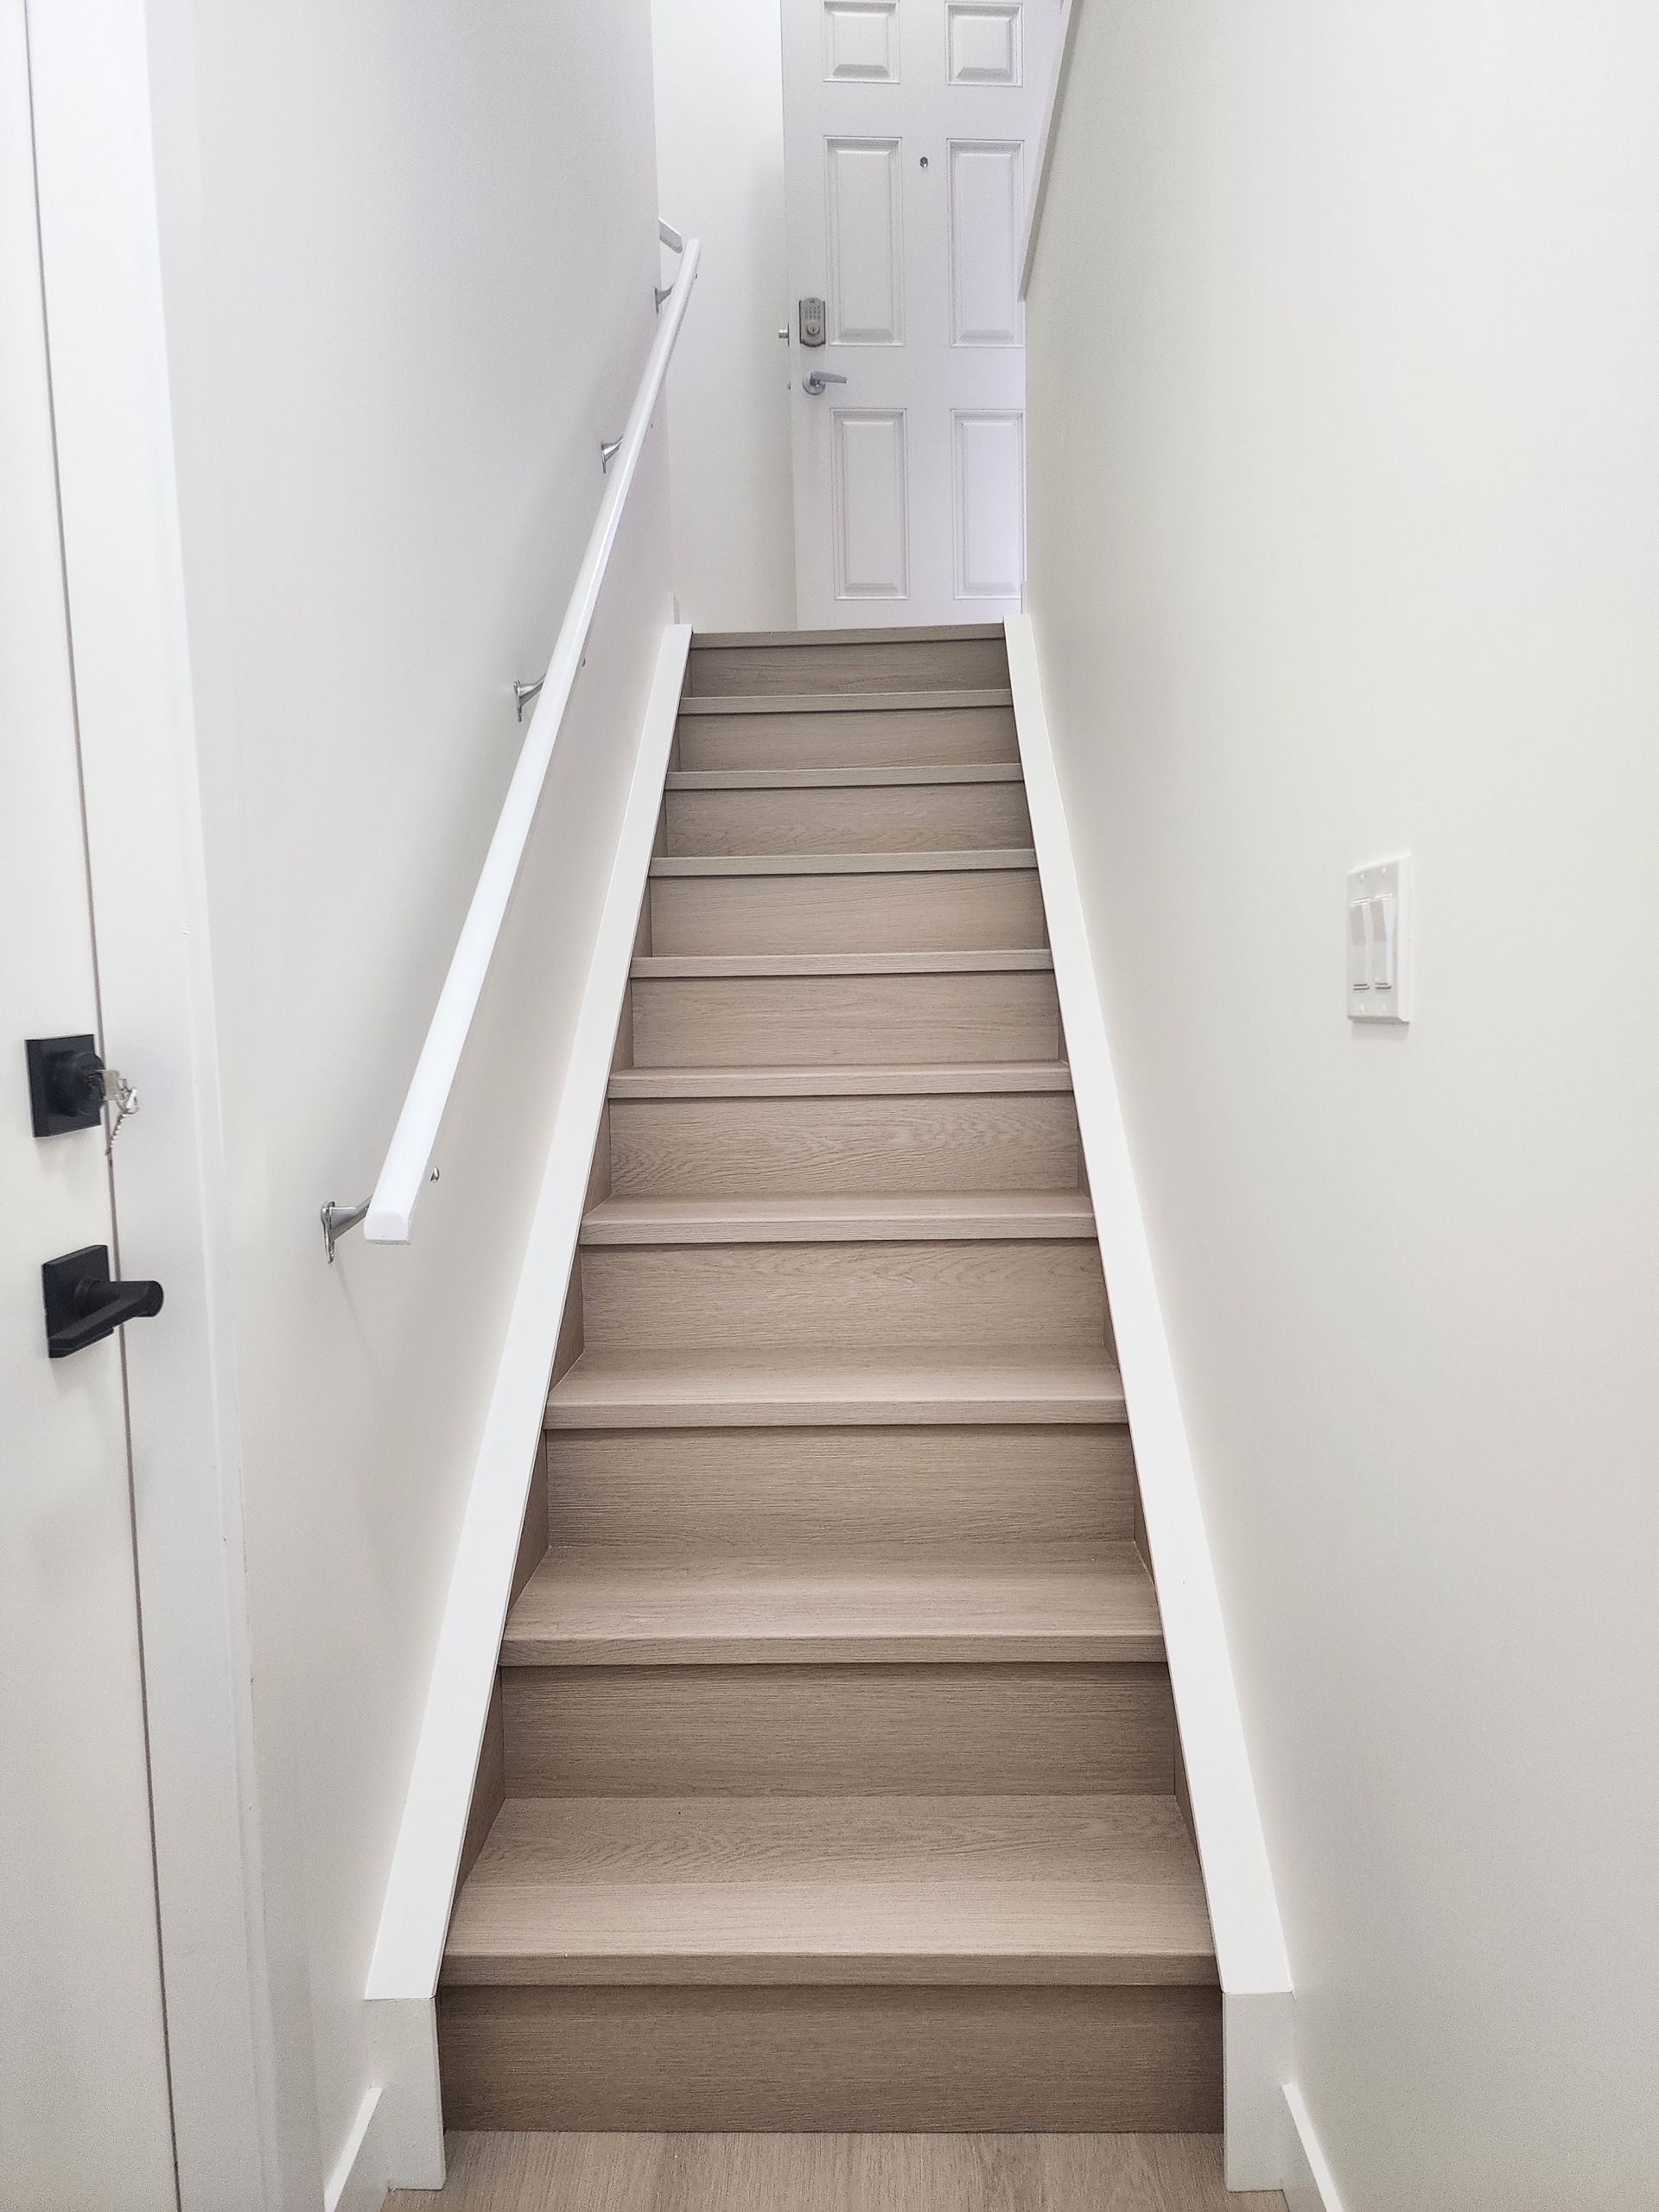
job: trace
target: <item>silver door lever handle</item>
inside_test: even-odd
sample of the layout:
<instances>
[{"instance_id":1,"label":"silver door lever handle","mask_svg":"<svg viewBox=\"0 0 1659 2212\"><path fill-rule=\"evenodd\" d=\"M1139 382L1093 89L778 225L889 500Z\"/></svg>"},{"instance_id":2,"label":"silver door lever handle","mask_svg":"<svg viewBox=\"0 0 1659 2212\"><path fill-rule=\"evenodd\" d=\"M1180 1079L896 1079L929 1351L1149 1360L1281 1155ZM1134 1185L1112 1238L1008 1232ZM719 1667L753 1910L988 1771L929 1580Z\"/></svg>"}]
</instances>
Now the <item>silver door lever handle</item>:
<instances>
[{"instance_id":1,"label":"silver door lever handle","mask_svg":"<svg viewBox=\"0 0 1659 2212\"><path fill-rule=\"evenodd\" d=\"M807 374L803 385L803 391L810 396L821 396L830 385L844 385L848 380L844 375L823 372L815 368Z\"/></svg>"}]
</instances>

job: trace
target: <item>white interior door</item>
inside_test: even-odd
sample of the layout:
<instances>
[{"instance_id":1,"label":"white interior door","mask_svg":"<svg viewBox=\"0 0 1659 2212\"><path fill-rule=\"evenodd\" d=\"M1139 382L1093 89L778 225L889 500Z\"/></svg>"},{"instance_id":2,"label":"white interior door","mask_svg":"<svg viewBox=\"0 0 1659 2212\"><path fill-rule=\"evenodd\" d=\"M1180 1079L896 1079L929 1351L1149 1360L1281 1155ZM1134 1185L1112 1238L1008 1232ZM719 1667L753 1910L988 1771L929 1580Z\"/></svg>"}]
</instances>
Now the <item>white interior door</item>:
<instances>
[{"instance_id":1,"label":"white interior door","mask_svg":"<svg viewBox=\"0 0 1659 2212\"><path fill-rule=\"evenodd\" d=\"M41 305L22 0L0 0L0 2204L40 2212L158 2212L176 2203L159 1952L120 1335L57 1361L47 1357L41 1263L86 1245L115 1245L111 1187L101 1128L35 1138L25 1070L24 1039L98 1031L97 996Z\"/></svg>"},{"instance_id":2,"label":"white interior door","mask_svg":"<svg viewBox=\"0 0 1659 2212\"><path fill-rule=\"evenodd\" d=\"M791 409L797 541L798 619L802 627L990 621L1017 610L1024 572L1025 471L1023 311L1018 290L1025 208L1053 61L1060 0L783 0L787 230L793 308ZM824 344L803 344L802 300L823 302ZM819 394L810 389L814 372L831 380Z\"/></svg>"}]
</instances>

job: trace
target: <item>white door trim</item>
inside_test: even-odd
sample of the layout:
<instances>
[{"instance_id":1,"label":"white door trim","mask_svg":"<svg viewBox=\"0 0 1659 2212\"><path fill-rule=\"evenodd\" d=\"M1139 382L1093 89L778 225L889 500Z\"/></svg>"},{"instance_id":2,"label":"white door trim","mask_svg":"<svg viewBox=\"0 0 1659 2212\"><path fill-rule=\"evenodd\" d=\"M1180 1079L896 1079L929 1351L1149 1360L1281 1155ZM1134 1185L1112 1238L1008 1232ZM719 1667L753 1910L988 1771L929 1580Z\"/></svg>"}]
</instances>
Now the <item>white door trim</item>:
<instances>
[{"instance_id":1,"label":"white door trim","mask_svg":"<svg viewBox=\"0 0 1659 2212\"><path fill-rule=\"evenodd\" d=\"M118 1238L128 1268L164 1283L167 1307L125 1349L135 1457L136 1538L145 1660L165 2000L182 2212L282 2212L321 2200L306 1989L301 1960L297 1851L271 1817L284 1802L251 1685L227 1203L194 729L167 361L146 10L133 0L86 0L73 10L35 3L28 9L44 274L70 609L107 1051L140 1089L143 1112L121 1135Z\"/></svg>"}]
</instances>

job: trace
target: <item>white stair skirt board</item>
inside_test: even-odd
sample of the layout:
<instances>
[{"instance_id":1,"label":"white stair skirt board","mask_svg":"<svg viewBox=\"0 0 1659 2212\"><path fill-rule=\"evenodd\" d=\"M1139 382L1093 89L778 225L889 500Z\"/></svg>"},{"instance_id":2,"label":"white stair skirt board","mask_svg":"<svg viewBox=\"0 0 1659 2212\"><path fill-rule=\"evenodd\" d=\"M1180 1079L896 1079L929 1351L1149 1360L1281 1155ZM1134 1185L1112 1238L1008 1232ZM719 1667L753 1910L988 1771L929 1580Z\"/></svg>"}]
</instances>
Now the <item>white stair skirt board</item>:
<instances>
[{"instance_id":1,"label":"white stair skirt board","mask_svg":"<svg viewBox=\"0 0 1659 2212\"><path fill-rule=\"evenodd\" d=\"M334 2168L325 2184L322 2212L379 2212L386 2196L382 2145L376 2123L383 2092L378 2084L365 2094Z\"/></svg>"},{"instance_id":2,"label":"white stair skirt board","mask_svg":"<svg viewBox=\"0 0 1659 2212\"><path fill-rule=\"evenodd\" d=\"M687 625L665 629L639 735L635 766L529 1237L472 1478L365 1995L384 2093L375 2129L391 2187L440 2188L446 2175L434 1999L474 1777L509 1601L512 1578L544 1416L546 1394L650 862L691 635Z\"/></svg>"},{"instance_id":3,"label":"white stair skirt board","mask_svg":"<svg viewBox=\"0 0 1659 2212\"><path fill-rule=\"evenodd\" d=\"M1299 2087L1287 2082L1282 2091L1282 2186L1288 2212L1344 2212L1329 2166L1313 2129Z\"/></svg>"},{"instance_id":4,"label":"white stair skirt board","mask_svg":"<svg viewBox=\"0 0 1659 2212\"><path fill-rule=\"evenodd\" d=\"M1291 1986L1286 1950L1246 1749L1217 1587L1128 1143L1043 696L1033 620L1023 614L1007 620L1007 643L1019 744L1046 904L1052 961L1131 1432L1224 1999L1224 2082L1227 2185L1235 2191L1281 2186L1284 2082L1290 2056Z\"/></svg>"}]
</instances>

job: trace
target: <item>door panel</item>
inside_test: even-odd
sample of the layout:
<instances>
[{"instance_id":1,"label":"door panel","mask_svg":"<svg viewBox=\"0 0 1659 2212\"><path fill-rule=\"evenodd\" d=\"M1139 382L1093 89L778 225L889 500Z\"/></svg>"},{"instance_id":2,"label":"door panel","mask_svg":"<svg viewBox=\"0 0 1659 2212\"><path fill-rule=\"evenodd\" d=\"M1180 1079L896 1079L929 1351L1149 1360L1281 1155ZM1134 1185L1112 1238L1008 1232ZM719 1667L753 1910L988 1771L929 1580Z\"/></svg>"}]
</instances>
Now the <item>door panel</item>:
<instances>
[{"instance_id":1,"label":"door panel","mask_svg":"<svg viewBox=\"0 0 1659 2212\"><path fill-rule=\"evenodd\" d=\"M833 505L837 599L848 601L902 601L908 595L908 551L907 480L904 413L836 409L832 415L835 441Z\"/></svg>"},{"instance_id":2,"label":"door panel","mask_svg":"<svg viewBox=\"0 0 1659 2212\"><path fill-rule=\"evenodd\" d=\"M952 86L982 85L1015 88L1022 84L1022 0L999 0L999 4L979 4L979 0L946 0L948 79Z\"/></svg>"},{"instance_id":3,"label":"door panel","mask_svg":"<svg viewBox=\"0 0 1659 2212\"><path fill-rule=\"evenodd\" d=\"M803 346L798 313L791 333L798 620L804 626L981 621L1017 610L1024 570L1024 333L1017 278L1030 168L1053 62L1061 0L782 0L789 251L793 296L825 301L825 344ZM811 370L830 379L817 396L803 389Z\"/></svg>"},{"instance_id":4,"label":"door panel","mask_svg":"<svg viewBox=\"0 0 1659 2212\"><path fill-rule=\"evenodd\" d=\"M38 2212L157 2212L175 2203L151 1846L143 1705L119 1338L55 1363L46 1357L40 1268L44 1259L115 1237L102 1130L35 1139L31 1128L22 1040L97 1030L97 1001L42 327L22 0L0 0L0 1179L5 1227L0 1253L0 2203Z\"/></svg>"},{"instance_id":5,"label":"door panel","mask_svg":"<svg viewBox=\"0 0 1659 2212\"><path fill-rule=\"evenodd\" d=\"M897 0L827 0L823 9L823 75L826 81L896 81L898 70Z\"/></svg>"},{"instance_id":6,"label":"door panel","mask_svg":"<svg viewBox=\"0 0 1659 2212\"><path fill-rule=\"evenodd\" d=\"M956 597L962 601L1002 601L1018 594L1024 570L1025 467L1023 414L1013 410L998 412L957 411L953 415L954 458L952 493Z\"/></svg>"},{"instance_id":7,"label":"door panel","mask_svg":"<svg viewBox=\"0 0 1659 2212\"><path fill-rule=\"evenodd\" d=\"M832 344L898 346L903 342L903 235L898 139L830 139L826 148L826 199L829 238L829 332Z\"/></svg>"},{"instance_id":8,"label":"door panel","mask_svg":"<svg viewBox=\"0 0 1659 2212\"><path fill-rule=\"evenodd\" d=\"M1023 342L1023 308L1019 297L1019 267L1023 217L1022 146L1020 141L987 142L952 140L949 155L952 345L1017 346Z\"/></svg>"}]
</instances>

